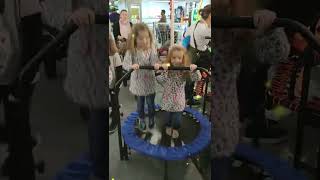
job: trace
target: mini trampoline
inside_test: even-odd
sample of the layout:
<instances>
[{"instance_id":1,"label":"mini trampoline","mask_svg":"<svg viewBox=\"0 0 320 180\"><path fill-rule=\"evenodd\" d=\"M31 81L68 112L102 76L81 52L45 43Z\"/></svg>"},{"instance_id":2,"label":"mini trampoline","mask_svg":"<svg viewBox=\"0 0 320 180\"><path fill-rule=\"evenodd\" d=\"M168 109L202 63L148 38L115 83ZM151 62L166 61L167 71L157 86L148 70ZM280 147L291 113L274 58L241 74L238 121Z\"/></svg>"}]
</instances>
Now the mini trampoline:
<instances>
[{"instance_id":1,"label":"mini trampoline","mask_svg":"<svg viewBox=\"0 0 320 180\"><path fill-rule=\"evenodd\" d=\"M122 127L122 135L127 145L132 149L142 154L159 159L164 160L183 160L191 157L197 154L209 145L211 138L211 126L208 118L203 115L196 110L188 107L183 111L188 113L195 117L200 124L200 130L197 137L190 143L183 146L177 147L167 147L159 145L153 145L137 136L135 129L135 124L138 117L138 113L136 112L131 113L126 119L124 124ZM159 105L156 106L159 107Z\"/></svg>"},{"instance_id":2,"label":"mini trampoline","mask_svg":"<svg viewBox=\"0 0 320 180\"><path fill-rule=\"evenodd\" d=\"M135 130L136 121L138 118L138 113L134 112L130 113L125 119L123 124L121 128L118 128L118 135L120 155L121 160L129 160L129 148L139 153L155 159L164 160L165 170L164 179L168 179L167 166L168 166L167 161L175 161L184 160L195 157L205 150L209 144L211 140L211 124L209 121L209 119L197 110L191 107L186 107L183 111L191 116L195 120L186 121L189 123L191 122L198 125L194 126L189 126L198 131L196 135L193 131L191 134L192 138L187 139L185 145L174 147L163 146L158 144L154 145L138 136L137 132ZM118 127L120 127L120 117L118 93L119 93L119 87L122 81L128 77L129 77L133 70L129 70L115 85L115 90L111 92L111 96L113 116L113 121L117 121ZM169 70L190 70L190 67L169 67L168 71ZM206 78L210 78L210 74L205 68L198 67L197 69L207 74ZM140 69L148 70L152 70L155 68L152 66L140 66L139 70ZM159 105L155 105L157 110L160 108ZM204 103L206 100L206 95L204 97ZM190 134L189 130L186 134ZM161 114L161 111L156 114Z\"/></svg>"}]
</instances>

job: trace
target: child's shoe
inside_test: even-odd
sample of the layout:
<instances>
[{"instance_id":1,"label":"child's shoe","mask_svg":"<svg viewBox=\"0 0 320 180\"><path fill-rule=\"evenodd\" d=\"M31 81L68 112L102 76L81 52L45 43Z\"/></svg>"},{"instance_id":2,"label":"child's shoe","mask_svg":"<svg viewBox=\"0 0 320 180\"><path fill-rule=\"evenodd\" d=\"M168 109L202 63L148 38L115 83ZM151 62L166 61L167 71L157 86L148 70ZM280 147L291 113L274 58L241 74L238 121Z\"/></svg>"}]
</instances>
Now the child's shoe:
<instances>
[{"instance_id":1,"label":"child's shoe","mask_svg":"<svg viewBox=\"0 0 320 180\"><path fill-rule=\"evenodd\" d=\"M155 127L151 132L152 134L152 138L151 136L150 142L151 144L156 145L160 143L162 137L161 132L159 132Z\"/></svg>"}]
</instances>

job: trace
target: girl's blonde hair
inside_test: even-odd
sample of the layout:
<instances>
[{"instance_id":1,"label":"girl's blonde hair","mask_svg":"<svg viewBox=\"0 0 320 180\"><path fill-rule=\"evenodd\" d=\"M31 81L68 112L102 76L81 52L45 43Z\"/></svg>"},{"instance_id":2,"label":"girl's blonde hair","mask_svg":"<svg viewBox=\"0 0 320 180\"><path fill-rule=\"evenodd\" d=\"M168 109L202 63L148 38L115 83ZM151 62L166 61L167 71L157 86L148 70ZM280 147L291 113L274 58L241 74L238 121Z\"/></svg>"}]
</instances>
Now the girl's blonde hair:
<instances>
[{"instance_id":1,"label":"girl's blonde hair","mask_svg":"<svg viewBox=\"0 0 320 180\"><path fill-rule=\"evenodd\" d=\"M135 50L137 45L136 39L139 34L139 32L143 31L147 31L149 35L150 42L149 43L149 47L147 48L152 48L153 40L153 36L150 30L146 24L142 23L138 23L133 26L131 33L129 36L127 46L127 50L129 50L131 52Z\"/></svg>"},{"instance_id":2,"label":"girl's blonde hair","mask_svg":"<svg viewBox=\"0 0 320 180\"><path fill-rule=\"evenodd\" d=\"M190 59L187 53L187 51L183 46L179 45L173 45L169 50L168 54L166 58L165 63L169 63L171 67L172 63L171 61L173 54L173 52L176 51L182 51L183 53L183 57L182 64L185 66L190 66L191 62L190 64Z\"/></svg>"},{"instance_id":3,"label":"girl's blonde hair","mask_svg":"<svg viewBox=\"0 0 320 180\"><path fill-rule=\"evenodd\" d=\"M173 45L169 50L169 52L164 63L170 64L170 66L172 66L172 62L171 61L173 54L173 52L178 51L183 52L183 54L182 65L186 67L189 67L191 63L190 59L187 52L186 48L182 47L184 46L178 45ZM190 72L188 71L189 72L184 72L183 75L185 78L190 77Z\"/></svg>"}]
</instances>

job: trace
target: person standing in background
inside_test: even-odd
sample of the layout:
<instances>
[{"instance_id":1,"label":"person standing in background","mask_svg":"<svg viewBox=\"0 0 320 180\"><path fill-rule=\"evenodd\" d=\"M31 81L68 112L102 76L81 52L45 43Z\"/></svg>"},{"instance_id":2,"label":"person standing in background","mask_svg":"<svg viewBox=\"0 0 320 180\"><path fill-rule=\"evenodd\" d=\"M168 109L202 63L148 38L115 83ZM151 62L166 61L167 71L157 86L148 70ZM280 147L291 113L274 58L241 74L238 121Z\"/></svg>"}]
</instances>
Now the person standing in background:
<instances>
[{"instance_id":1,"label":"person standing in background","mask_svg":"<svg viewBox=\"0 0 320 180\"><path fill-rule=\"evenodd\" d=\"M116 41L117 46L119 50L119 54L122 56L124 56L126 52L127 46L127 41L131 32L132 28L132 23L129 21L128 14L127 10L121 10L120 14L120 18L119 21L115 22L113 25L112 31L115 39Z\"/></svg>"},{"instance_id":2,"label":"person standing in background","mask_svg":"<svg viewBox=\"0 0 320 180\"><path fill-rule=\"evenodd\" d=\"M167 25L166 12L165 10L161 10L161 15L158 26L159 30L159 33L158 37L162 45L166 45L164 44L169 43L168 41L169 37L169 29Z\"/></svg>"},{"instance_id":3,"label":"person standing in background","mask_svg":"<svg viewBox=\"0 0 320 180\"><path fill-rule=\"evenodd\" d=\"M200 14L202 18L202 19L195 24L194 24L190 26L185 34L185 36L190 36L190 44L188 48L188 52L189 56L191 59L192 63L204 68L209 69L210 65L211 58L211 54L209 51L209 44L210 40L205 38L207 37L211 37L211 5L207 5L202 9L200 10ZM200 103L193 98L194 87L195 83L188 80L186 85L185 88L185 92L188 106L189 105L195 105Z\"/></svg>"},{"instance_id":4,"label":"person standing in background","mask_svg":"<svg viewBox=\"0 0 320 180\"><path fill-rule=\"evenodd\" d=\"M130 35L132 27L132 23L129 21L128 14L127 10L121 10L120 14L120 18L118 22L115 22L113 26L113 34L115 39L118 40L127 40L129 35Z\"/></svg>"},{"instance_id":5,"label":"person standing in background","mask_svg":"<svg viewBox=\"0 0 320 180\"><path fill-rule=\"evenodd\" d=\"M161 10L161 17L159 21L161 23L166 23L167 22L165 13L167 12L165 10Z\"/></svg>"}]
</instances>

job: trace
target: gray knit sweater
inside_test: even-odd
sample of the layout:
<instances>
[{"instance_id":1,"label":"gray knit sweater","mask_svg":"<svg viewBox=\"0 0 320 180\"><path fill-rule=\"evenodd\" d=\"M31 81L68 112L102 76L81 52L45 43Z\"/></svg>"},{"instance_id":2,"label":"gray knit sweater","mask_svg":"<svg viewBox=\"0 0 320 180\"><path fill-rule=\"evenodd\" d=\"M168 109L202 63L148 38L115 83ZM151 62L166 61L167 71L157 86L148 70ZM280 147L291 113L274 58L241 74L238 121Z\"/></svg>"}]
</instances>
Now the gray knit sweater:
<instances>
[{"instance_id":1,"label":"gray knit sweater","mask_svg":"<svg viewBox=\"0 0 320 180\"><path fill-rule=\"evenodd\" d=\"M151 70L136 70L132 72L130 80L130 85L129 89L132 94L139 96L145 96L156 93L155 92L155 72ZM126 71L127 70L131 69L131 65L134 64L138 64L141 66L154 66L158 59L157 55L155 50L150 50L146 56L144 54L142 51L135 51L134 55L129 51L128 50L124 58L123 67Z\"/></svg>"}]
</instances>

